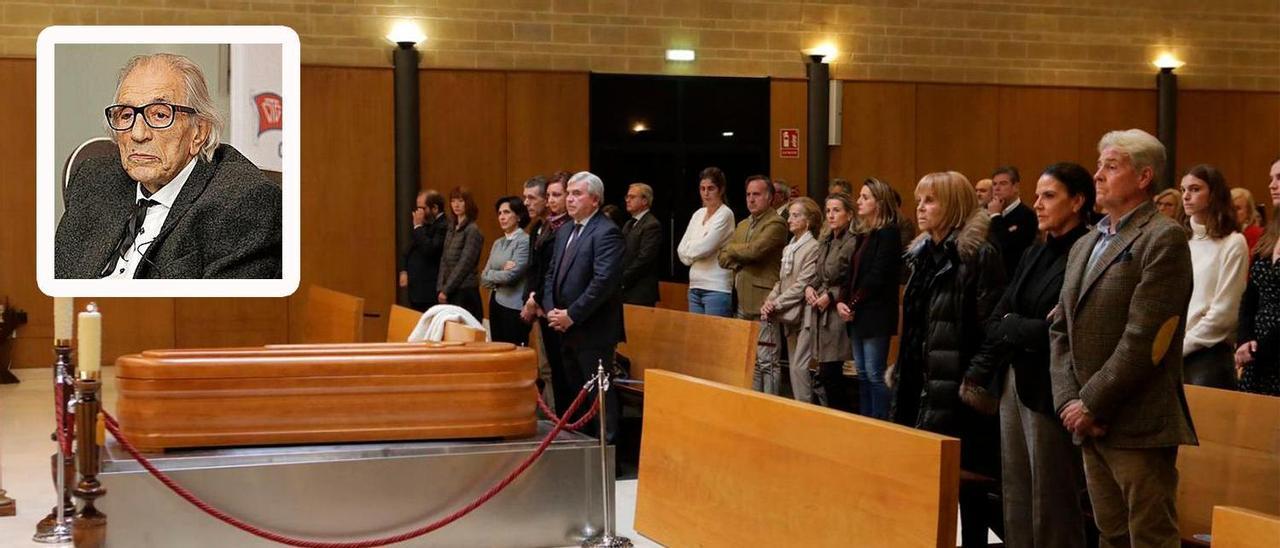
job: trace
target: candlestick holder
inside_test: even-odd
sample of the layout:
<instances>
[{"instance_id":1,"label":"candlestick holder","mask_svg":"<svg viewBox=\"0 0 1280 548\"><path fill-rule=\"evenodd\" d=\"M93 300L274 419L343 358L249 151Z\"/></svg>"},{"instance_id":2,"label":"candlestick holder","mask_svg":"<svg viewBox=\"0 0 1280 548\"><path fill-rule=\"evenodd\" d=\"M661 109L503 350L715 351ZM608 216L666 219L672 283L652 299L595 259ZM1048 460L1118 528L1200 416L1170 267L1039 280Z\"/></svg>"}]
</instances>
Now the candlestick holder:
<instances>
[{"instance_id":1,"label":"candlestick holder","mask_svg":"<svg viewBox=\"0 0 1280 548\"><path fill-rule=\"evenodd\" d=\"M72 540L71 529L72 519L75 509L70 483L75 479L75 466L74 453L65 452L60 441L59 430L66 439L74 439L74 423L69 419L55 423L55 429L51 437L57 446L57 451L51 457L51 474L58 499L57 503L44 518L37 523L33 542L53 544L70 542ZM54 353L56 357L53 367L53 379L55 412L57 416L71 411L70 400L73 387L74 365L71 359L71 341L59 339L55 341Z\"/></svg>"},{"instance_id":2,"label":"candlestick holder","mask_svg":"<svg viewBox=\"0 0 1280 548\"><path fill-rule=\"evenodd\" d=\"M77 394L77 411L76 416L77 428L80 433L77 440L77 449L76 453L80 479L74 491L75 496L84 503L72 522L72 532L75 548L100 548L105 545L107 516L95 508L96 500L105 495L106 491L97 478L100 468L100 459L96 425L101 407L99 396L101 382L94 376L78 379L75 383Z\"/></svg>"}]
</instances>

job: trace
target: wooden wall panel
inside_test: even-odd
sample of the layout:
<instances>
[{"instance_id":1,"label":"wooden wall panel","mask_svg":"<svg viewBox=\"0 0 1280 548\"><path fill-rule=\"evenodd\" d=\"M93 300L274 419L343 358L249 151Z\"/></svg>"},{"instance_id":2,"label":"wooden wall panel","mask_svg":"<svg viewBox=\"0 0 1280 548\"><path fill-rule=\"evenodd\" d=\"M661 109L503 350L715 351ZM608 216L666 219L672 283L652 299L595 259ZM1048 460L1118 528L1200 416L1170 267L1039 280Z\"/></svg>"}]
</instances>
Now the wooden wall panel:
<instances>
[{"instance_id":1,"label":"wooden wall panel","mask_svg":"<svg viewBox=\"0 0 1280 548\"><path fill-rule=\"evenodd\" d=\"M832 148L830 171L833 178L839 176L854 182L857 193L858 183L868 177L873 176L889 183L905 197L911 196L917 180L915 138L916 84L903 83L844 82L842 144Z\"/></svg>"},{"instance_id":2,"label":"wooden wall panel","mask_svg":"<svg viewBox=\"0 0 1280 548\"><path fill-rule=\"evenodd\" d=\"M392 74L391 70L320 67L302 68L302 196L301 201L302 235L301 280L299 290L290 300L288 318L302 318L305 290L312 283L365 298L367 311L381 315L377 318L366 318L364 333L373 341L385 339L387 314L395 296L395 275L394 194L394 151ZM289 340L301 340L300 322L291 322ZM239 312L233 309L226 313L233 317ZM279 309L269 308L277 318Z\"/></svg>"},{"instance_id":3,"label":"wooden wall panel","mask_svg":"<svg viewBox=\"0 0 1280 548\"><path fill-rule=\"evenodd\" d=\"M1019 187L1022 199L1028 205L1034 203L1036 184L1040 172L1050 164L1062 161L1073 161L1075 148L1079 141L1079 90L1055 88L1026 88L1004 87L999 90L998 165L1015 165L1019 170L1023 180ZM971 176L975 181L986 176L989 172Z\"/></svg>"},{"instance_id":4,"label":"wooden wall panel","mask_svg":"<svg viewBox=\"0 0 1280 548\"><path fill-rule=\"evenodd\" d=\"M927 173L950 170L959 171L972 180L979 179L997 165L998 153L997 139L999 107L999 88L991 86L951 85L921 85L917 86L915 127L916 159L916 178Z\"/></svg>"},{"instance_id":5,"label":"wooden wall panel","mask_svg":"<svg viewBox=\"0 0 1280 548\"><path fill-rule=\"evenodd\" d=\"M585 73L514 72L506 75L506 117L505 130L507 178L505 187L507 194L520 195L523 190L523 182L535 174L547 175L560 170L578 171L587 169L590 161L589 86L589 75Z\"/></svg>"},{"instance_id":6,"label":"wooden wall panel","mask_svg":"<svg viewBox=\"0 0 1280 548\"><path fill-rule=\"evenodd\" d=\"M1176 182L1192 165L1208 163L1220 168L1229 185L1249 188L1256 198L1266 200L1268 168L1280 153L1280 95L1243 92L1197 91L1185 91L1178 94L1178 148Z\"/></svg>"},{"instance_id":7,"label":"wooden wall panel","mask_svg":"<svg viewBox=\"0 0 1280 548\"><path fill-rule=\"evenodd\" d=\"M52 300L40 293L35 280L35 87L35 60L0 59L0 103L10 105L11 117L6 131L0 131L0 212L0 299L7 298L11 307L25 309L28 314L28 323L19 329L14 344L13 363L17 366L50 363L53 331Z\"/></svg>"},{"instance_id":8,"label":"wooden wall panel","mask_svg":"<svg viewBox=\"0 0 1280 548\"><path fill-rule=\"evenodd\" d=\"M775 79L770 82L770 123L771 129L769 155L771 177L784 179L790 186L798 186L802 195L807 195L807 158L809 147L807 132L807 83L802 80L783 80ZM779 131L785 128L797 129L800 136L799 158L779 158L780 144Z\"/></svg>"},{"instance_id":9,"label":"wooden wall panel","mask_svg":"<svg viewBox=\"0 0 1280 548\"><path fill-rule=\"evenodd\" d=\"M1108 131L1133 128L1142 129L1154 135L1156 131L1156 95L1154 91L1112 90L1082 89L1079 93L1079 102L1078 143L1074 160L1092 171L1096 168L1098 156L1097 144L1101 137Z\"/></svg>"},{"instance_id":10,"label":"wooden wall panel","mask_svg":"<svg viewBox=\"0 0 1280 548\"><path fill-rule=\"evenodd\" d=\"M493 206L497 199L508 194L507 147L506 74L501 72L432 70L420 71L422 136L422 184L424 188L435 189L444 194L448 208L448 193L455 185L469 188L479 210L477 224L484 236L483 250L479 265L483 267L493 242L501 236Z\"/></svg>"},{"instance_id":11,"label":"wooden wall panel","mask_svg":"<svg viewBox=\"0 0 1280 548\"><path fill-rule=\"evenodd\" d=\"M289 342L289 298L178 298L174 302L175 348L202 348L263 345Z\"/></svg>"}]
</instances>

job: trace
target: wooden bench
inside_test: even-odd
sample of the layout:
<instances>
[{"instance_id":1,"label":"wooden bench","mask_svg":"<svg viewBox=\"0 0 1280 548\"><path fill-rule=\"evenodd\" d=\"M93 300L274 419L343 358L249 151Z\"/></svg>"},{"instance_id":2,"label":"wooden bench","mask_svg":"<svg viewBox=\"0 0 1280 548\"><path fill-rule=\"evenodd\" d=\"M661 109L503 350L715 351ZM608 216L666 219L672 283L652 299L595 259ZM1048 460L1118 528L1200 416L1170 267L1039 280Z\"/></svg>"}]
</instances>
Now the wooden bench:
<instances>
[{"instance_id":1,"label":"wooden bench","mask_svg":"<svg viewBox=\"0 0 1280 548\"><path fill-rule=\"evenodd\" d=\"M1178 513L1181 535L1185 539L1209 532L1215 506L1231 506L1273 515L1280 515L1280 398L1187 385L1185 391L1200 445L1195 447L1181 447L1177 464L1179 474L1178 497Z\"/></svg>"},{"instance_id":2,"label":"wooden bench","mask_svg":"<svg viewBox=\"0 0 1280 548\"><path fill-rule=\"evenodd\" d=\"M631 379L644 381L646 370L659 368L742 388L751 388L754 369L759 328L758 322L640 306L624 305L624 317L627 341L618 346L618 351L631 360Z\"/></svg>"},{"instance_id":3,"label":"wooden bench","mask_svg":"<svg viewBox=\"0 0 1280 548\"><path fill-rule=\"evenodd\" d=\"M416 327L423 314L415 310L397 305L392 305L390 310L387 337L387 342L405 342ZM446 321L442 341L469 342L486 342L486 331L474 328L460 322Z\"/></svg>"},{"instance_id":4,"label":"wooden bench","mask_svg":"<svg viewBox=\"0 0 1280 548\"><path fill-rule=\"evenodd\" d=\"M1213 508L1212 535L1212 547L1217 548L1274 548L1280 545L1280 516L1262 513L1235 507L1217 506Z\"/></svg>"},{"instance_id":5,"label":"wooden bench","mask_svg":"<svg viewBox=\"0 0 1280 548\"><path fill-rule=\"evenodd\" d=\"M364 299L316 285L309 285L304 311L303 343L351 343L363 341L363 329Z\"/></svg>"},{"instance_id":6,"label":"wooden bench","mask_svg":"<svg viewBox=\"0 0 1280 548\"><path fill-rule=\"evenodd\" d=\"M644 435L642 441L634 530L664 545L715 547L767 546L910 547L955 546L958 505L960 440L674 373L652 369L647 372Z\"/></svg>"}]
</instances>

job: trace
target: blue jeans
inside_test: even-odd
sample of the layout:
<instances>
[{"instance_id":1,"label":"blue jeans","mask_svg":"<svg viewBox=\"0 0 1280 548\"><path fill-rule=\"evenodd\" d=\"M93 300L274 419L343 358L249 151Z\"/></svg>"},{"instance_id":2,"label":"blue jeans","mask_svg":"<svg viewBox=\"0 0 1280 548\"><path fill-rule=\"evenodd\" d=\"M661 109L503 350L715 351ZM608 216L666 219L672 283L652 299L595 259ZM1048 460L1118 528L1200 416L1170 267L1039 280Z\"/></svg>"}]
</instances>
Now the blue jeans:
<instances>
[{"instance_id":1,"label":"blue jeans","mask_svg":"<svg viewBox=\"0 0 1280 548\"><path fill-rule=\"evenodd\" d=\"M688 303L689 313L702 314L726 317L732 317L731 303L732 299L731 293L700 289L690 289L688 295Z\"/></svg>"},{"instance_id":2,"label":"blue jeans","mask_svg":"<svg viewBox=\"0 0 1280 548\"><path fill-rule=\"evenodd\" d=\"M850 336L852 343L852 353L858 370L859 384L859 415L880 419L888 419L890 392L884 381L884 377L890 341L889 336L862 338L858 336L850 328Z\"/></svg>"}]
</instances>

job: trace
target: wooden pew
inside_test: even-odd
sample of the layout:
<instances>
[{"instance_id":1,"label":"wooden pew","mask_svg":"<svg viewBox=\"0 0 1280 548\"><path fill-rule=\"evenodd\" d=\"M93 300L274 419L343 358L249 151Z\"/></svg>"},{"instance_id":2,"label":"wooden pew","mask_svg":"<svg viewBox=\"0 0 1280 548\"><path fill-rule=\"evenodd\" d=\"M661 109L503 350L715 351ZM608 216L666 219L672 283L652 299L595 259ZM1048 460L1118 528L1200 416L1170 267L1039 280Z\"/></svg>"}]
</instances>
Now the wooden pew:
<instances>
[{"instance_id":1,"label":"wooden pew","mask_svg":"<svg viewBox=\"0 0 1280 548\"><path fill-rule=\"evenodd\" d=\"M627 342L620 344L617 350L631 360L631 378L644 381L646 369L659 368L743 388L751 388L755 361L759 327L757 322L704 315L658 308L624 305L624 313Z\"/></svg>"},{"instance_id":2,"label":"wooden pew","mask_svg":"<svg viewBox=\"0 0 1280 548\"><path fill-rule=\"evenodd\" d=\"M1261 513L1240 508L1224 506L1216 506L1213 510L1212 533L1212 547L1217 548L1274 548L1280 545L1280 516Z\"/></svg>"},{"instance_id":3,"label":"wooden pew","mask_svg":"<svg viewBox=\"0 0 1280 548\"><path fill-rule=\"evenodd\" d=\"M350 343L363 341L363 325L364 299L315 285L309 285L304 312L303 343Z\"/></svg>"},{"instance_id":4,"label":"wooden pew","mask_svg":"<svg viewBox=\"0 0 1280 548\"><path fill-rule=\"evenodd\" d=\"M910 547L955 546L958 505L960 440L666 371L649 370L634 530L664 545L715 547L767 546Z\"/></svg>"},{"instance_id":5,"label":"wooden pew","mask_svg":"<svg viewBox=\"0 0 1280 548\"><path fill-rule=\"evenodd\" d=\"M1185 389L1188 403L1200 444L1196 447L1182 447L1179 452L1177 465L1179 473L1178 508L1181 536L1185 539L1210 531L1213 508L1217 506L1232 506L1273 515L1280 515L1280 398L1187 385Z\"/></svg>"},{"instance_id":6,"label":"wooden pew","mask_svg":"<svg viewBox=\"0 0 1280 548\"><path fill-rule=\"evenodd\" d=\"M422 315L423 314L412 309L396 305L392 305L389 316L387 342L404 342L413 331ZM487 333L481 329L476 329L462 323L450 321L446 322L443 337L443 341L472 342L485 342Z\"/></svg>"}]
</instances>

